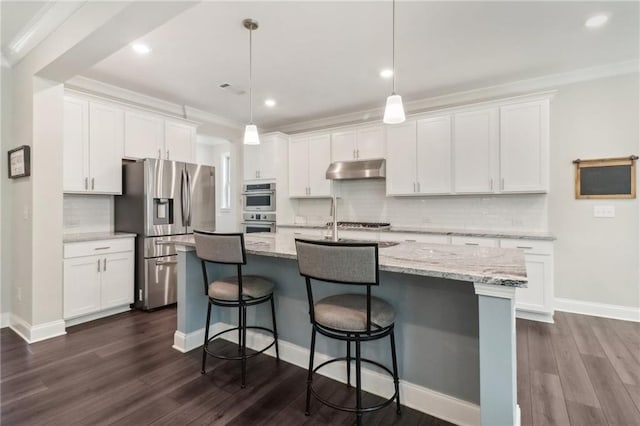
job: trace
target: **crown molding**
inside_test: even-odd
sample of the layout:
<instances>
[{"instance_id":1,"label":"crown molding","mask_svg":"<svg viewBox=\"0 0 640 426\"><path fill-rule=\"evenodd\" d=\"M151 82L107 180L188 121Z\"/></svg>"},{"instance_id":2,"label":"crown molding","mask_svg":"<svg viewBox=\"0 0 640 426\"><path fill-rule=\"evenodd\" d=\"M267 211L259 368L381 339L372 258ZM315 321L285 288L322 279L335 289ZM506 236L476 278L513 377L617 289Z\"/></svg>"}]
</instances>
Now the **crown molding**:
<instances>
[{"instance_id":1,"label":"crown molding","mask_svg":"<svg viewBox=\"0 0 640 426\"><path fill-rule=\"evenodd\" d=\"M83 6L86 1L47 1L18 33L14 37L7 45L3 52L10 66L12 67L25 57L29 52L39 44L80 8Z\"/></svg>"},{"instance_id":2,"label":"crown molding","mask_svg":"<svg viewBox=\"0 0 640 426\"><path fill-rule=\"evenodd\" d=\"M177 116L181 118L198 122L218 125L238 130L243 128L243 124L237 122L220 116L185 105L181 105L163 100L158 98L85 77L81 76L76 76L66 82L64 86L74 90L110 99L117 102L123 102L165 114Z\"/></svg>"},{"instance_id":3,"label":"crown molding","mask_svg":"<svg viewBox=\"0 0 640 426\"><path fill-rule=\"evenodd\" d=\"M536 91L548 90L559 86L637 72L640 72L640 59L626 61L550 75L491 86L406 102L404 104L408 115L418 114L471 102L488 101L502 97L520 95ZM379 107L360 111L298 122L278 125L267 127L265 131L276 130L291 134L335 127L359 124L370 122L381 121L384 111L384 107Z\"/></svg>"}]
</instances>

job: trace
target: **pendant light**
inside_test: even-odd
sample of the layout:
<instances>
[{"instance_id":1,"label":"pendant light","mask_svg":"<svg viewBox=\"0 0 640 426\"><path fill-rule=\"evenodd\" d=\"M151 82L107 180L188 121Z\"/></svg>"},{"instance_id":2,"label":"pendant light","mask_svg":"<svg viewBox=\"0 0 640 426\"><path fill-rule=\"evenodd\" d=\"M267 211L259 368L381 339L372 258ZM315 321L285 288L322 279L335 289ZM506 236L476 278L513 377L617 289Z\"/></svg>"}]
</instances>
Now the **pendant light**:
<instances>
[{"instance_id":1,"label":"pendant light","mask_svg":"<svg viewBox=\"0 0 640 426\"><path fill-rule=\"evenodd\" d=\"M401 96L396 94L396 81L395 58L395 0L393 0L392 5L393 10L392 15L392 59L393 81L393 90L391 95L387 98L383 121L386 124L397 124L405 121L405 114Z\"/></svg>"},{"instance_id":2,"label":"pendant light","mask_svg":"<svg viewBox=\"0 0 640 426\"><path fill-rule=\"evenodd\" d=\"M243 26L249 30L249 74L250 84L249 88L250 102L250 122L245 126L244 141L244 145L258 145L260 142L257 128L253 121L253 107L252 84L252 32L258 28L258 22L252 19L248 18L243 21Z\"/></svg>"}]
</instances>

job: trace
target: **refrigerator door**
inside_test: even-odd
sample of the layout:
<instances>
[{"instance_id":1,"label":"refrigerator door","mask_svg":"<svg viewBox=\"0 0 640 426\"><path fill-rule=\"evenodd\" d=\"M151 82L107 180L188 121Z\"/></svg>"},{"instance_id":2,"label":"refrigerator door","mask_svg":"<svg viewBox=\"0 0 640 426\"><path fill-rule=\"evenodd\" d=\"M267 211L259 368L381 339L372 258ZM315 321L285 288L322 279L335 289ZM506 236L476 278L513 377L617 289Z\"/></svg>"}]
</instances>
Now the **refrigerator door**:
<instances>
[{"instance_id":1,"label":"refrigerator door","mask_svg":"<svg viewBox=\"0 0 640 426\"><path fill-rule=\"evenodd\" d=\"M154 159L144 159L145 194L145 236L158 236L182 234L186 233L186 222L185 207L182 201L184 197L182 184L186 181L184 170L184 163Z\"/></svg>"},{"instance_id":2,"label":"refrigerator door","mask_svg":"<svg viewBox=\"0 0 640 426\"><path fill-rule=\"evenodd\" d=\"M177 256L168 256L166 257L161 257L145 259L145 280L144 293L138 296L142 299L142 308L148 310L177 302Z\"/></svg>"},{"instance_id":3,"label":"refrigerator door","mask_svg":"<svg viewBox=\"0 0 640 426\"><path fill-rule=\"evenodd\" d=\"M187 205L187 233L192 233L194 229L197 230L214 231L216 214L215 205L215 168L210 166L191 164L187 163L185 167L190 195Z\"/></svg>"}]
</instances>

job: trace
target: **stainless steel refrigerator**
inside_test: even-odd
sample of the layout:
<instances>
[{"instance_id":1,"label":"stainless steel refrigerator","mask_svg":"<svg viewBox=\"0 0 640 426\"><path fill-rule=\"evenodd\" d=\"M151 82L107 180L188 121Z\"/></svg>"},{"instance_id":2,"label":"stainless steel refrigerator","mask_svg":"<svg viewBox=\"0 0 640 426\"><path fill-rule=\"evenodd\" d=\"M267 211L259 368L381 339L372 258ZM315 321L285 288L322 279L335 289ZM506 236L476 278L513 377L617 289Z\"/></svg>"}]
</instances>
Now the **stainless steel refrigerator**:
<instances>
[{"instance_id":1,"label":"stainless steel refrigerator","mask_svg":"<svg viewBox=\"0 0 640 426\"><path fill-rule=\"evenodd\" d=\"M174 245L169 243L177 236L193 233L193 229L215 231L215 168L208 166L154 159L146 159L138 161L123 161L123 195L115 197L115 231L136 232L136 252L135 307L148 310L174 303L177 299L177 253Z\"/></svg>"}]
</instances>

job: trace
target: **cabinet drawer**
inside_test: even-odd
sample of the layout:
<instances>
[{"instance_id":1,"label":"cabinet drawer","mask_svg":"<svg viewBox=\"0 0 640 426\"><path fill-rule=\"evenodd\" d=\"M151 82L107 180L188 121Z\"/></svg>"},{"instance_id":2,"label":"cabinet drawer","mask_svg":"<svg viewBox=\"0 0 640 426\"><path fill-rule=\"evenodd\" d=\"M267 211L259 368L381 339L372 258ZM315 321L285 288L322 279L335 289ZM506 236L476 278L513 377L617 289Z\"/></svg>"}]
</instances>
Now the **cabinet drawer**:
<instances>
[{"instance_id":1,"label":"cabinet drawer","mask_svg":"<svg viewBox=\"0 0 640 426\"><path fill-rule=\"evenodd\" d=\"M509 248L522 249L525 254L532 254L551 255L553 251L552 247L552 243L548 241L529 240L517 239L500 239L500 248Z\"/></svg>"},{"instance_id":2,"label":"cabinet drawer","mask_svg":"<svg viewBox=\"0 0 640 426\"><path fill-rule=\"evenodd\" d=\"M451 244L456 245L478 246L483 247L498 247L500 242L496 239L491 238L475 237L451 236Z\"/></svg>"},{"instance_id":3,"label":"cabinet drawer","mask_svg":"<svg viewBox=\"0 0 640 426\"><path fill-rule=\"evenodd\" d=\"M134 249L134 238L121 238L119 239L100 240L92 241L88 241L64 244L64 258L70 258L86 256L99 255L110 253L133 251Z\"/></svg>"},{"instance_id":4,"label":"cabinet drawer","mask_svg":"<svg viewBox=\"0 0 640 426\"><path fill-rule=\"evenodd\" d=\"M381 233L381 240L385 241L414 242L424 243L443 244L449 244L449 238L447 235L433 234L408 233L400 232L389 232L387 233Z\"/></svg>"}]
</instances>

